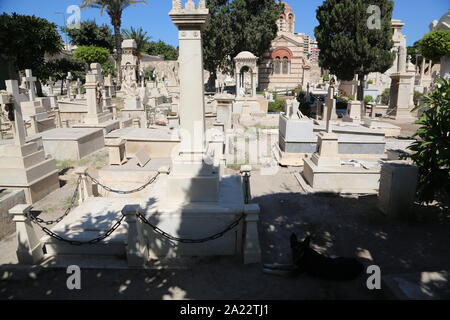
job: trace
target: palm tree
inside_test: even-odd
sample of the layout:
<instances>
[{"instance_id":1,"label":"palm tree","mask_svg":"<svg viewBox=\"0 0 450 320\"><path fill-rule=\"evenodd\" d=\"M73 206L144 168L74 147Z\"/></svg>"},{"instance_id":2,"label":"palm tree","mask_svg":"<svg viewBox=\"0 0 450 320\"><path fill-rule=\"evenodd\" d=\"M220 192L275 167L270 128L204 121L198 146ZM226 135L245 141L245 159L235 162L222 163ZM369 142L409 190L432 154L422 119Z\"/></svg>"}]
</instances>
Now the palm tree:
<instances>
[{"instance_id":1,"label":"palm tree","mask_svg":"<svg viewBox=\"0 0 450 320\"><path fill-rule=\"evenodd\" d=\"M123 29L122 32L122 37L125 39L133 39L136 41L137 47L137 54L140 59L142 56L142 52L144 52L148 46L148 44L151 39L151 37L147 35L147 32L142 29L142 26L138 29L134 29L132 26L130 29Z\"/></svg>"},{"instance_id":2,"label":"palm tree","mask_svg":"<svg viewBox=\"0 0 450 320\"><path fill-rule=\"evenodd\" d=\"M83 0L82 4L82 8L93 8L100 9L100 14L106 11L110 18L114 29L115 44L117 55L116 59L118 67L118 82L121 83L121 74L120 63L122 55L121 46L121 32L122 14L125 9L131 5L135 6L140 3L147 4L146 0Z\"/></svg>"}]
</instances>

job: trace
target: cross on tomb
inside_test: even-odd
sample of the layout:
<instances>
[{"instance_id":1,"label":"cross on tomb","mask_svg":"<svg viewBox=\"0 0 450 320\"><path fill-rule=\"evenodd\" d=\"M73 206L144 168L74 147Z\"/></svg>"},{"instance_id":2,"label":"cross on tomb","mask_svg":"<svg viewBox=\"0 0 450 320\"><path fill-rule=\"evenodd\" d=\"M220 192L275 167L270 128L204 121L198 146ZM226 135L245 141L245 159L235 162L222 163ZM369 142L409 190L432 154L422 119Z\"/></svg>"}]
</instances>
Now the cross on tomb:
<instances>
[{"instance_id":1,"label":"cross on tomb","mask_svg":"<svg viewBox=\"0 0 450 320\"><path fill-rule=\"evenodd\" d=\"M14 131L14 140L16 145L23 145L27 142L25 141L26 137L26 130L19 101L20 101L20 93L18 84L18 80L6 80L5 82L6 86L6 90L10 96L12 96L12 100L14 108L14 119L13 123Z\"/></svg>"},{"instance_id":2,"label":"cross on tomb","mask_svg":"<svg viewBox=\"0 0 450 320\"><path fill-rule=\"evenodd\" d=\"M35 84L35 83L37 80L37 78L32 75L32 70L30 69L26 69L25 72L26 76L22 78L27 85L29 96L30 101L34 101L36 97Z\"/></svg>"}]
</instances>

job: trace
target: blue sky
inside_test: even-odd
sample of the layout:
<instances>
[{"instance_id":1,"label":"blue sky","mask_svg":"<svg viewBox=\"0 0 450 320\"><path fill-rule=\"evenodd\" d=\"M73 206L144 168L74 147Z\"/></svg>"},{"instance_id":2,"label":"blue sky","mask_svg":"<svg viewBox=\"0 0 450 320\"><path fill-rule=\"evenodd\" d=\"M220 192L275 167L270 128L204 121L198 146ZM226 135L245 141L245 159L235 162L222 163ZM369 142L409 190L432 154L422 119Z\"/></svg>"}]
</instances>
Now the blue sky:
<instances>
[{"instance_id":1,"label":"blue sky","mask_svg":"<svg viewBox=\"0 0 450 320\"><path fill-rule=\"evenodd\" d=\"M171 5L171 0L147 0L148 5L139 5L135 7L131 7L124 12L123 19L123 28L133 27L141 27L149 33L154 40L163 40L173 45L177 46L177 32L168 15ZM420 39L428 30L428 26L433 20L438 19L445 13L450 10L450 0L395 0L394 18L402 20L406 24L404 29L409 45ZM64 18L62 14L70 5L79 5L82 0L0 0L0 12L27 14L33 14L47 19L59 25L63 24ZM316 9L324 0L287 0L296 14L296 32L312 35L317 22L315 15ZM82 20L94 19L99 23L109 23L108 15L100 16L98 10L94 9L82 10Z\"/></svg>"}]
</instances>

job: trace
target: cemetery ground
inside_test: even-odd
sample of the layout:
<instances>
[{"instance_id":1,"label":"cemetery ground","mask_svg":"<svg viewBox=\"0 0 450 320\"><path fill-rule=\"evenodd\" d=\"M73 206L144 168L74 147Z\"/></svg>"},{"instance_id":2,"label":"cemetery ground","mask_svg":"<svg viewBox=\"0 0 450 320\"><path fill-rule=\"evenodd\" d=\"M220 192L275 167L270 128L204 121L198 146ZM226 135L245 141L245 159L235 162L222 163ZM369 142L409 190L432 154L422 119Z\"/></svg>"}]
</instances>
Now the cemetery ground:
<instances>
[{"instance_id":1,"label":"cemetery ground","mask_svg":"<svg viewBox=\"0 0 450 320\"><path fill-rule=\"evenodd\" d=\"M311 234L314 249L331 256L357 256L367 265L380 265L382 275L448 270L450 265L448 238L450 227L450 217L433 207L416 206L414 217L410 215L405 219L392 219L385 216L376 208L376 196L342 196L322 194L311 195L304 193L293 175L299 168L281 168L275 176L264 176L256 169L251 178L251 189L253 200L261 206L260 224L259 228L263 263L291 263L289 237L294 232L301 238ZM260 265L244 265L239 258L191 258L174 261L162 260L148 269L126 269L124 263L109 259L104 261L76 260L82 271L82 289L70 291L66 287L67 274L62 265L70 263L70 258L63 262L54 261L45 267L19 267L15 256L16 240L13 233L0 240L0 299L7 299L332 299L381 299L390 297L388 290L368 290L366 286L367 273L352 282L332 282L303 275L293 278L264 274ZM46 220L60 216L67 206L75 184L72 166L81 164L75 163L61 169L62 188L37 203L33 208ZM93 169L106 165L107 154L103 150L90 156L81 163ZM42 230L35 228L39 237L44 234ZM108 264L108 269L103 268L102 264Z\"/></svg>"}]
</instances>

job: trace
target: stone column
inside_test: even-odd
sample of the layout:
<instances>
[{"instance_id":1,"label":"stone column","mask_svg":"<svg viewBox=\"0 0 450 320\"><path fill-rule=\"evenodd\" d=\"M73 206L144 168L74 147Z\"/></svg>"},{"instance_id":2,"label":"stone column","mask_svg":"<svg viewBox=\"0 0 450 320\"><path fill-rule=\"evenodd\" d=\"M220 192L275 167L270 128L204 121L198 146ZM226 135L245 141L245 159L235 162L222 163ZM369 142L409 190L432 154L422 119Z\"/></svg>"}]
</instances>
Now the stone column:
<instances>
[{"instance_id":1,"label":"stone column","mask_svg":"<svg viewBox=\"0 0 450 320\"><path fill-rule=\"evenodd\" d=\"M204 97L203 54L202 47L202 36L201 31L206 25L209 14L209 9L196 9L193 0L188 0L185 9L181 9L176 0L173 4L174 6L169 14L173 22L177 27L179 31L179 60L180 96L180 104L179 111L181 128L191 137L185 137L185 140L190 138L190 143L184 142L180 154L186 153L191 154L203 154L205 149L205 144L204 139L205 131L204 112L205 114Z\"/></svg>"},{"instance_id":2,"label":"stone column","mask_svg":"<svg viewBox=\"0 0 450 320\"><path fill-rule=\"evenodd\" d=\"M73 77L71 73L72 72L68 72L68 74L66 78L67 86L67 96L71 101L72 99L73 94L72 91L72 83Z\"/></svg>"},{"instance_id":3,"label":"stone column","mask_svg":"<svg viewBox=\"0 0 450 320\"><path fill-rule=\"evenodd\" d=\"M97 87L97 77L93 74L86 74L86 81L85 86L86 90L87 114L85 121L85 123L93 124L98 123L98 114Z\"/></svg>"},{"instance_id":4,"label":"stone column","mask_svg":"<svg viewBox=\"0 0 450 320\"><path fill-rule=\"evenodd\" d=\"M399 47L398 56L398 67L399 73L405 73L406 71L406 64L407 60L406 53L406 48L402 46Z\"/></svg>"},{"instance_id":5,"label":"stone column","mask_svg":"<svg viewBox=\"0 0 450 320\"><path fill-rule=\"evenodd\" d=\"M43 256L43 248L37 237L30 220L27 215L30 213L32 206L25 204L17 205L8 211L13 216L13 220L16 224L16 234L18 245L16 252L19 264L32 264L30 265L38 264L42 260Z\"/></svg>"}]
</instances>

